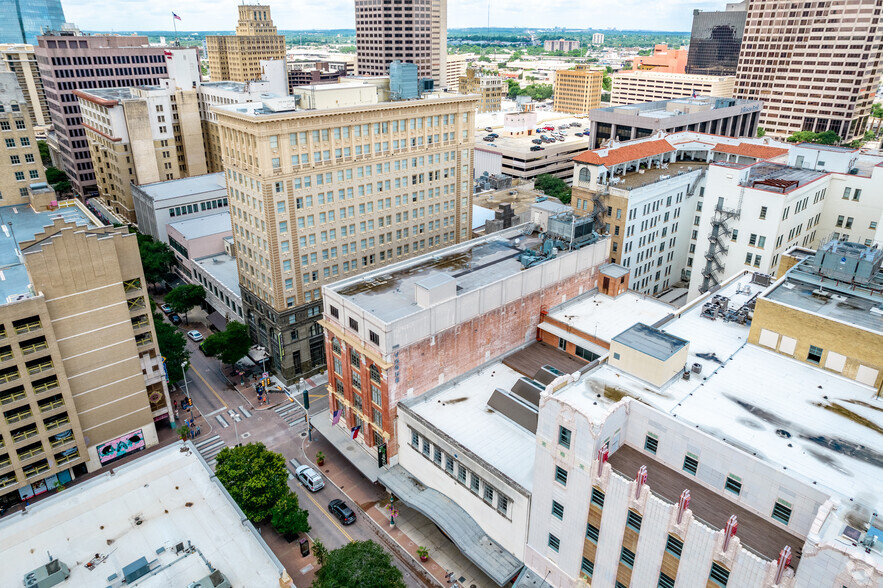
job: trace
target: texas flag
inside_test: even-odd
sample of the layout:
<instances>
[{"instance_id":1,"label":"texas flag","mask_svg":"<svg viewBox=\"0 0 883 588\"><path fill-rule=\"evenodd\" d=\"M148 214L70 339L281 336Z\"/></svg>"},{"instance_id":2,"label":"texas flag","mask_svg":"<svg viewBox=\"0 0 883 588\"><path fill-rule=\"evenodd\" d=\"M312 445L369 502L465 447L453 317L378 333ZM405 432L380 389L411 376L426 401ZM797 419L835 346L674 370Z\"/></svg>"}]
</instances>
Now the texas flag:
<instances>
[{"instance_id":1,"label":"texas flag","mask_svg":"<svg viewBox=\"0 0 883 588\"><path fill-rule=\"evenodd\" d=\"M358 426L351 428L352 438L354 440L357 438L361 428L361 425L358 425Z\"/></svg>"},{"instance_id":2,"label":"texas flag","mask_svg":"<svg viewBox=\"0 0 883 588\"><path fill-rule=\"evenodd\" d=\"M333 411L332 420L332 426L337 425L339 421L341 416L342 410L335 410L337 411Z\"/></svg>"},{"instance_id":3,"label":"texas flag","mask_svg":"<svg viewBox=\"0 0 883 588\"><path fill-rule=\"evenodd\" d=\"M181 17L176 14L177 13L172 12L174 20L182 21Z\"/></svg>"}]
</instances>

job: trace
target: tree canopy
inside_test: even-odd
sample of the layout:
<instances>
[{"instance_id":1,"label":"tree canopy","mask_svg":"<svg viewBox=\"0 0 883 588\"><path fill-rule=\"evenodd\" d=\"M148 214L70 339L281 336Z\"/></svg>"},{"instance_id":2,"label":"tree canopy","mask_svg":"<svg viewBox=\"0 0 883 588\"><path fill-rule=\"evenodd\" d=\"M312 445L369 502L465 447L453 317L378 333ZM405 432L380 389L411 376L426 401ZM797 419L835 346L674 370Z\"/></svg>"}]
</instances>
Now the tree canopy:
<instances>
[{"instance_id":1,"label":"tree canopy","mask_svg":"<svg viewBox=\"0 0 883 588\"><path fill-rule=\"evenodd\" d=\"M841 137L831 130L818 133L807 131L797 131L787 138L787 141L794 143L805 142L829 145L835 145L841 141Z\"/></svg>"},{"instance_id":2,"label":"tree canopy","mask_svg":"<svg viewBox=\"0 0 883 588\"><path fill-rule=\"evenodd\" d=\"M244 446L226 447L217 455L216 474L218 478L248 518L255 522L263 521L269 517L274 506L291 492L287 484L288 474L284 456L268 450L263 443L250 443Z\"/></svg>"},{"instance_id":3,"label":"tree canopy","mask_svg":"<svg viewBox=\"0 0 883 588\"><path fill-rule=\"evenodd\" d=\"M38 149L42 162L45 166L49 166L51 163L51 157L49 148L48 143L44 140L38 140L37 143Z\"/></svg>"},{"instance_id":4,"label":"tree canopy","mask_svg":"<svg viewBox=\"0 0 883 588\"><path fill-rule=\"evenodd\" d=\"M154 284L162 281L175 262L175 256L171 249L164 243L155 240L149 235L137 233L139 251L146 281L150 284Z\"/></svg>"},{"instance_id":5,"label":"tree canopy","mask_svg":"<svg viewBox=\"0 0 883 588\"><path fill-rule=\"evenodd\" d=\"M276 503L270 511L272 527L279 533L283 535L309 532L311 528L308 522L308 511L300 508L298 498L296 494L289 492Z\"/></svg>"},{"instance_id":6,"label":"tree canopy","mask_svg":"<svg viewBox=\"0 0 883 588\"><path fill-rule=\"evenodd\" d=\"M535 188L541 191L548 196L556 198L565 204L569 204L571 199L571 188L561 179L548 174L542 174L535 179Z\"/></svg>"},{"instance_id":7,"label":"tree canopy","mask_svg":"<svg viewBox=\"0 0 883 588\"><path fill-rule=\"evenodd\" d=\"M68 176L65 172L54 167L50 167L46 169L45 173L48 184L55 184L62 181L68 180Z\"/></svg>"},{"instance_id":8,"label":"tree canopy","mask_svg":"<svg viewBox=\"0 0 883 588\"><path fill-rule=\"evenodd\" d=\"M218 357L222 363L232 365L245 356L252 344L246 324L235 321L227 323L225 331L216 333L208 337L202 347L206 355Z\"/></svg>"},{"instance_id":9,"label":"tree canopy","mask_svg":"<svg viewBox=\"0 0 883 588\"><path fill-rule=\"evenodd\" d=\"M165 303L169 305L175 312L184 313L186 318L187 313L195 306L202 304L204 302L206 293L203 286L196 284L183 284L172 289L165 297Z\"/></svg>"},{"instance_id":10,"label":"tree canopy","mask_svg":"<svg viewBox=\"0 0 883 588\"><path fill-rule=\"evenodd\" d=\"M354 541L327 553L325 564L317 573L311 588L406 588L401 571L392 564L392 556L374 541Z\"/></svg>"},{"instance_id":11,"label":"tree canopy","mask_svg":"<svg viewBox=\"0 0 883 588\"><path fill-rule=\"evenodd\" d=\"M159 349L162 356L166 361L166 367L170 382L178 382L184 378L184 372L181 365L189 360L190 353L186 348L186 340L182 333L172 325L162 320L161 315L154 313L154 323Z\"/></svg>"},{"instance_id":12,"label":"tree canopy","mask_svg":"<svg viewBox=\"0 0 883 588\"><path fill-rule=\"evenodd\" d=\"M516 80L507 79L508 89L508 98L513 99L517 96L522 95L529 95L533 101L541 101L550 98L553 94L553 90L551 85L543 84L530 84L522 89Z\"/></svg>"},{"instance_id":13,"label":"tree canopy","mask_svg":"<svg viewBox=\"0 0 883 588\"><path fill-rule=\"evenodd\" d=\"M883 118L883 104L877 103L872 104L871 116L877 118Z\"/></svg>"}]
</instances>

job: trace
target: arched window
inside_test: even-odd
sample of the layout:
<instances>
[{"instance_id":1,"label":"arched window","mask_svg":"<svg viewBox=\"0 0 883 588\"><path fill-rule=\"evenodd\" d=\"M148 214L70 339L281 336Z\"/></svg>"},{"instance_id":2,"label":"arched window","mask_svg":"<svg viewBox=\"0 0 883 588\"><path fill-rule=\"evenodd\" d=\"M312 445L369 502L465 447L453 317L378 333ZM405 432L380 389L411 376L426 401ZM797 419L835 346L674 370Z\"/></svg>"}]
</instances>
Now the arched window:
<instances>
[{"instance_id":1,"label":"arched window","mask_svg":"<svg viewBox=\"0 0 883 588\"><path fill-rule=\"evenodd\" d=\"M580 168L579 176L579 180L582 184L582 182L589 183L591 180L591 173L587 167Z\"/></svg>"},{"instance_id":2,"label":"arched window","mask_svg":"<svg viewBox=\"0 0 883 588\"><path fill-rule=\"evenodd\" d=\"M381 383L381 375L379 370L373 363L370 367L370 376L371 380L377 383Z\"/></svg>"},{"instance_id":3,"label":"arched window","mask_svg":"<svg viewBox=\"0 0 883 588\"><path fill-rule=\"evenodd\" d=\"M333 337L331 342L332 344L332 351L337 354L339 355L341 353L341 349L339 341L335 338Z\"/></svg>"}]
</instances>

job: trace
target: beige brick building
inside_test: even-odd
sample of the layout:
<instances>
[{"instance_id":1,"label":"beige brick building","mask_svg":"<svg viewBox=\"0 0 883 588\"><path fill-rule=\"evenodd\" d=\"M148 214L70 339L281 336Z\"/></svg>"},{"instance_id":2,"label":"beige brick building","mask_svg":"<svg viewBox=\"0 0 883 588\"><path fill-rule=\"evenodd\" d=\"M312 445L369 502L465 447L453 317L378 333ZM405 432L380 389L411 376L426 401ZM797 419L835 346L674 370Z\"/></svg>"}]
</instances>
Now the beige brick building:
<instances>
[{"instance_id":1,"label":"beige brick building","mask_svg":"<svg viewBox=\"0 0 883 588\"><path fill-rule=\"evenodd\" d=\"M461 94L477 94L481 96L478 106L478 113L500 112L502 109L502 98L504 94L504 84L501 76L484 75L480 75L475 69L467 68L465 75L460 76L458 84L458 92Z\"/></svg>"},{"instance_id":2,"label":"beige brick building","mask_svg":"<svg viewBox=\"0 0 883 588\"><path fill-rule=\"evenodd\" d=\"M14 73L30 107L30 115L32 123L43 134L51 125L51 121L47 102L34 48L32 45L10 44L2 44L0 50L6 69Z\"/></svg>"},{"instance_id":3,"label":"beige brick building","mask_svg":"<svg viewBox=\"0 0 883 588\"><path fill-rule=\"evenodd\" d=\"M261 78L261 60L286 59L286 47L284 35L278 34L272 20L269 5L243 4L238 6L239 18L235 35L213 36L206 37L210 76L213 80L245 82Z\"/></svg>"},{"instance_id":4,"label":"beige brick building","mask_svg":"<svg viewBox=\"0 0 883 588\"><path fill-rule=\"evenodd\" d=\"M559 70L555 71L554 92L554 111L577 114L586 114L592 109L600 107L603 76L603 71L590 69L588 65L577 65L575 70Z\"/></svg>"},{"instance_id":5,"label":"beige brick building","mask_svg":"<svg viewBox=\"0 0 883 588\"><path fill-rule=\"evenodd\" d=\"M3 225L10 227L9 236L0 240L0 255L16 261L4 268L4 278L0 290L0 402L0 502L7 503L38 494L87 471L95 470L119 457L157 443L156 422L169 418L168 397L135 236L122 229L104 227L75 199L53 204L55 195L50 189L31 189L31 206L7 206L0 208ZM14 256L17 247L21 252L21 262Z\"/></svg>"},{"instance_id":6,"label":"beige brick building","mask_svg":"<svg viewBox=\"0 0 883 588\"><path fill-rule=\"evenodd\" d=\"M735 76L717 76L662 72L650 70L635 70L612 75L611 105L614 106L657 101L696 96L732 97L735 89Z\"/></svg>"},{"instance_id":7,"label":"beige brick building","mask_svg":"<svg viewBox=\"0 0 883 588\"><path fill-rule=\"evenodd\" d=\"M11 72L0 72L0 136L6 149L5 156L0 159L0 205L26 203L29 197L28 186L33 183L45 182L45 176L36 141L29 105L18 83L16 74Z\"/></svg>"},{"instance_id":8,"label":"beige brick building","mask_svg":"<svg viewBox=\"0 0 883 588\"><path fill-rule=\"evenodd\" d=\"M224 158L243 303L252 336L272 354L271 368L289 381L318 370L325 364L323 331L317 322L321 316L321 285L470 238L471 229L471 187L476 97L441 94L428 99L388 102L388 79L376 79L298 89L294 97L241 105L216 107Z\"/></svg>"}]
</instances>

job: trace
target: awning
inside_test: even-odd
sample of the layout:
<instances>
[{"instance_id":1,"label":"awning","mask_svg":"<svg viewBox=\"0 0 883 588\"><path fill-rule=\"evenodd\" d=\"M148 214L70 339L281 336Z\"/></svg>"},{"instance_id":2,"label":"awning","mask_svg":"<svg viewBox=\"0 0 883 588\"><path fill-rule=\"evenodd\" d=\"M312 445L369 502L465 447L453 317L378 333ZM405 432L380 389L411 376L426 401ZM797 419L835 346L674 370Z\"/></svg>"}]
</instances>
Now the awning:
<instances>
[{"instance_id":1,"label":"awning","mask_svg":"<svg viewBox=\"0 0 883 588\"><path fill-rule=\"evenodd\" d=\"M538 328L544 331L562 338L594 353L600 356L604 356L608 354L609 350L578 335L567 330L547 322L541 322Z\"/></svg>"},{"instance_id":2,"label":"awning","mask_svg":"<svg viewBox=\"0 0 883 588\"><path fill-rule=\"evenodd\" d=\"M207 318L210 323L213 327L219 331L225 331L227 323L226 318L216 311L209 313Z\"/></svg>"},{"instance_id":3,"label":"awning","mask_svg":"<svg viewBox=\"0 0 883 588\"><path fill-rule=\"evenodd\" d=\"M422 484L401 466L397 465L380 474L379 481L390 491L408 506L416 510L431 520L452 540L464 556L472 562L497 584L503 586L510 582L523 568L523 563L489 537L478 524L462 507L445 495Z\"/></svg>"}]
</instances>

